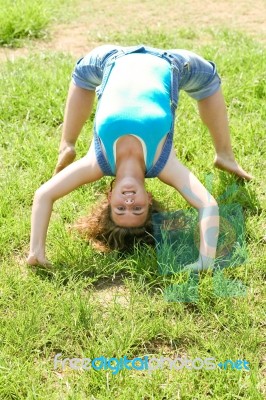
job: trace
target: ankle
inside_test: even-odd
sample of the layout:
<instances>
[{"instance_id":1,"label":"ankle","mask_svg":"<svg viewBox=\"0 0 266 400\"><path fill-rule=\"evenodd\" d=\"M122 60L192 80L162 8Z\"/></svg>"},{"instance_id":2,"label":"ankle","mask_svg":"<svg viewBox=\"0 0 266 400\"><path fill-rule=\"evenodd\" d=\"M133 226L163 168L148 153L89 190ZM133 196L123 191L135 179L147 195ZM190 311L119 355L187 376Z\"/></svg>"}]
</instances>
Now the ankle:
<instances>
[{"instance_id":1,"label":"ankle","mask_svg":"<svg viewBox=\"0 0 266 400\"><path fill-rule=\"evenodd\" d=\"M220 151L216 153L215 159L218 160L235 161L235 158L233 153L230 149L230 151Z\"/></svg>"},{"instance_id":2,"label":"ankle","mask_svg":"<svg viewBox=\"0 0 266 400\"><path fill-rule=\"evenodd\" d=\"M60 143L59 152L60 153L61 153L65 150L68 149L70 150L74 150L75 152L75 144L74 142L70 142L64 141Z\"/></svg>"}]
</instances>

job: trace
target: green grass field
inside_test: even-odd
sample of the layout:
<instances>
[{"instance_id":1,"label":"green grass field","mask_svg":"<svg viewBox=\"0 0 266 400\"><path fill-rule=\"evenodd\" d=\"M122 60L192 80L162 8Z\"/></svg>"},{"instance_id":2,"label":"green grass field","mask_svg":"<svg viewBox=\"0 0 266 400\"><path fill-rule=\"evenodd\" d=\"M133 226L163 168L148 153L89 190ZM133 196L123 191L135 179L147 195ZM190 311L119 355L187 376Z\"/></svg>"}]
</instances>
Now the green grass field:
<instances>
[{"instance_id":1,"label":"green grass field","mask_svg":"<svg viewBox=\"0 0 266 400\"><path fill-rule=\"evenodd\" d=\"M14 1L8 0L0 0L0 46L22 46L26 39L44 38L48 36L51 23L55 21L63 21L68 19L70 14L70 6L75 5L75 0L30 0L32 1L18 0Z\"/></svg>"},{"instance_id":2,"label":"green grass field","mask_svg":"<svg viewBox=\"0 0 266 400\"><path fill-rule=\"evenodd\" d=\"M246 297L218 297L214 295L212 273L200 274L199 301L187 303L165 301L163 294L169 285L186 282L187 274L161 275L158 270L155 250L138 248L131 256L122 257L115 253L104 255L97 253L72 231L68 229L104 192L110 178L80 188L55 204L47 241L48 258L53 262L53 270L31 269L25 263L29 242L31 205L35 190L52 175L56 161L65 100L72 70L75 62L71 56L46 52L0 64L1 83L0 158L1 162L0 247L1 268L0 273L1 340L0 351L0 400L52 400L115 399L172 400L239 399L262 400L266 394L265 379L265 262L265 243L262 239L265 233L265 117L266 113L265 90L265 48L246 34L227 30L205 31L212 39L208 44L200 43L197 30L156 31L140 29L137 34L118 35L114 32L110 40L125 45L143 43L160 47L193 49L206 58L216 62L223 80L223 89L228 108L234 150L239 163L256 178L252 183L237 183L237 190L224 200L225 204L238 203L243 207L248 255L247 263L225 270L225 277L232 279L240 279L248 288ZM200 122L195 103L182 92L176 125L175 146L179 157L204 183L207 175L213 174L212 192L217 198L236 182L234 177L212 169L213 149L209 134ZM171 370L167 367L151 372L125 369L114 375L111 370L93 371L54 368L54 356L62 352L62 358L126 357L175 357L202 358L213 357L218 361L245 359L250 363L250 371L228 369L202 370ZM172 210L188 209L186 202L172 190L156 180L147 180L147 187ZM79 157L86 154L92 131L92 117L80 137L77 148ZM15 34L0 34L0 43L14 43Z\"/></svg>"}]
</instances>

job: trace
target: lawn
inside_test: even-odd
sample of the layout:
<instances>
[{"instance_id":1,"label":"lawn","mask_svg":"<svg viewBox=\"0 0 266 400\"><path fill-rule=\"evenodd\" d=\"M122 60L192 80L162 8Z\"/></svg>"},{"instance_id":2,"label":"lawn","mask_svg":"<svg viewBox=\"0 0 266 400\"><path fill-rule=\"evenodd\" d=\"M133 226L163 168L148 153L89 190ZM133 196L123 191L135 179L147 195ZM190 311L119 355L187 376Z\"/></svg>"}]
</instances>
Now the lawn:
<instances>
[{"instance_id":1,"label":"lawn","mask_svg":"<svg viewBox=\"0 0 266 400\"><path fill-rule=\"evenodd\" d=\"M39 399L43 400L124 399L148 400L179 399L189 400L222 399L262 400L266 394L265 379L265 240L265 161L266 69L265 50L262 44L243 32L226 29L206 29L207 42L198 39L205 33L193 28L188 29L155 30L140 27L139 32L111 33L107 40L125 45L144 43L155 47L193 49L206 58L216 62L223 82L223 90L227 103L234 150L240 164L256 178L250 183L239 182L234 177L213 168L213 149L209 134L200 122L195 103L182 92L176 122L175 147L180 160L189 167L219 201L219 205L239 204L244 218L247 258L244 263L224 270L224 278L242 282L247 288L246 294L219 296L213 288L219 284L208 271L199 276L197 300L184 302L165 296L170 286L185 283L188 278L187 272L166 274L159 269L155 249L137 247L132 255L122 256L116 253L100 254L88 245L70 227L104 193L111 179L105 177L100 181L80 188L55 204L47 240L48 258L54 263L51 270L29 268L25 262L29 244L31 204L35 190L52 175L57 158L66 94L75 60L71 55L52 52L42 52L0 63L1 85L0 158L1 162L0 245L0 297L1 327L0 399ZM249 369L216 368L212 370L202 368L197 370L164 368L151 371L125 368L116 374L111 368L99 370L74 369L67 363L65 368L55 365L55 357L59 353L62 358L132 358L157 357L200 359L213 358L218 362L245 360L249 363ZM147 188L171 210L189 210L187 203L171 189L167 188L156 179L147 180ZM92 135L93 114L81 134L77 147L78 158L85 155ZM13 33L0 36L0 43L14 45L16 38ZM58 14L66 4L58 2L54 6ZM44 10L46 2L36 2L36 9ZM35 37L48 25L37 26ZM40 22L40 18L33 13L32 21ZM17 22L16 30L20 31L21 23ZM104 40L98 37L99 45Z\"/></svg>"}]
</instances>

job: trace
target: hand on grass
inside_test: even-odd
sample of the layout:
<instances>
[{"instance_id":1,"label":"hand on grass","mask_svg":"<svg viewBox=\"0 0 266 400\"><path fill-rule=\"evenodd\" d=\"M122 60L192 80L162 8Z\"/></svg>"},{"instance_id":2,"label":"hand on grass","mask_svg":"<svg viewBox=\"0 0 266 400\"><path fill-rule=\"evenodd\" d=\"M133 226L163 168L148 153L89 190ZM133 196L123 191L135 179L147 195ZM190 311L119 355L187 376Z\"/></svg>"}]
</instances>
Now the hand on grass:
<instances>
[{"instance_id":1,"label":"hand on grass","mask_svg":"<svg viewBox=\"0 0 266 400\"><path fill-rule=\"evenodd\" d=\"M199 256L199 259L195 262L187 265L182 269L185 271L199 272L214 268L214 261L216 261L212 258L204 256Z\"/></svg>"},{"instance_id":2,"label":"hand on grass","mask_svg":"<svg viewBox=\"0 0 266 400\"><path fill-rule=\"evenodd\" d=\"M52 264L47 260L45 256L38 256L34 254L29 254L28 258L27 259L27 264L33 266L41 266L48 267L48 268L52 266Z\"/></svg>"},{"instance_id":3,"label":"hand on grass","mask_svg":"<svg viewBox=\"0 0 266 400\"><path fill-rule=\"evenodd\" d=\"M194 263L189 264L184 267L183 268L184 271L198 272L202 271L201 264L197 261Z\"/></svg>"}]
</instances>

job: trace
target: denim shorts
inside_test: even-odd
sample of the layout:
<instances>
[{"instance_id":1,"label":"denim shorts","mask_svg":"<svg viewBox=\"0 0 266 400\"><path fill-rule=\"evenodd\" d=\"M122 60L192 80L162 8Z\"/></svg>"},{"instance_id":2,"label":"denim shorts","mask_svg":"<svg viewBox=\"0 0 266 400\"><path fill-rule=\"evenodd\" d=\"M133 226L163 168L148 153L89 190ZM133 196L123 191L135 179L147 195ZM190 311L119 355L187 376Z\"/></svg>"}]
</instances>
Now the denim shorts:
<instances>
[{"instance_id":1,"label":"denim shorts","mask_svg":"<svg viewBox=\"0 0 266 400\"><path fill-rule=\"evenodd\" d=\"M216 70L215 64L206 60L192 52L185 50L165 50L157 49L146 46L137 46L125 47L109 45L104 45L93 50L83 58L78 61L72 76L74 84L85 89L92 90L96 90L99 100L104 89L110 72L116 58L128 54L135 52L149 53L166 59L171 65L171 93L170 97L172 114L172 119L171 128L166 137L161 154L155 164L145 173L145 177L150 178L158 176L164 167L168 159L172 147L173 139L175 113L178 103L179 92L181 89L185 91L196 100L200 100L213 94L218 90L221 82ZM103 152L99 138L95 129L94 123L94 136L95 152L98 163L104 174L110 176L115 176L114 172L111 170L110 165Z\"/></svg>"},{"instance_id":2,"label":"denim shorts","mask_svg":"<svg viewBox=\"0 0 266 400\"><path fill-rule=\"evenodd\" d=\"M200 100L213 94L220 88L221 80L217 73L216 66L212 61L208 61L196 54L190 51L181 49L171 49L166 51L174 57L179 68L179 75L177 91L183 90L190 96L196 100ZM72 78L75 85L90 90L95 90L101 84L105 66L118 51L128 51L133 47L125 47L113 45L103 45L94 49L78 61L73 72ZM164 50L152 48L145 46L146 49L151 49L160 52Z\"/></svg>"}]
</instances>

